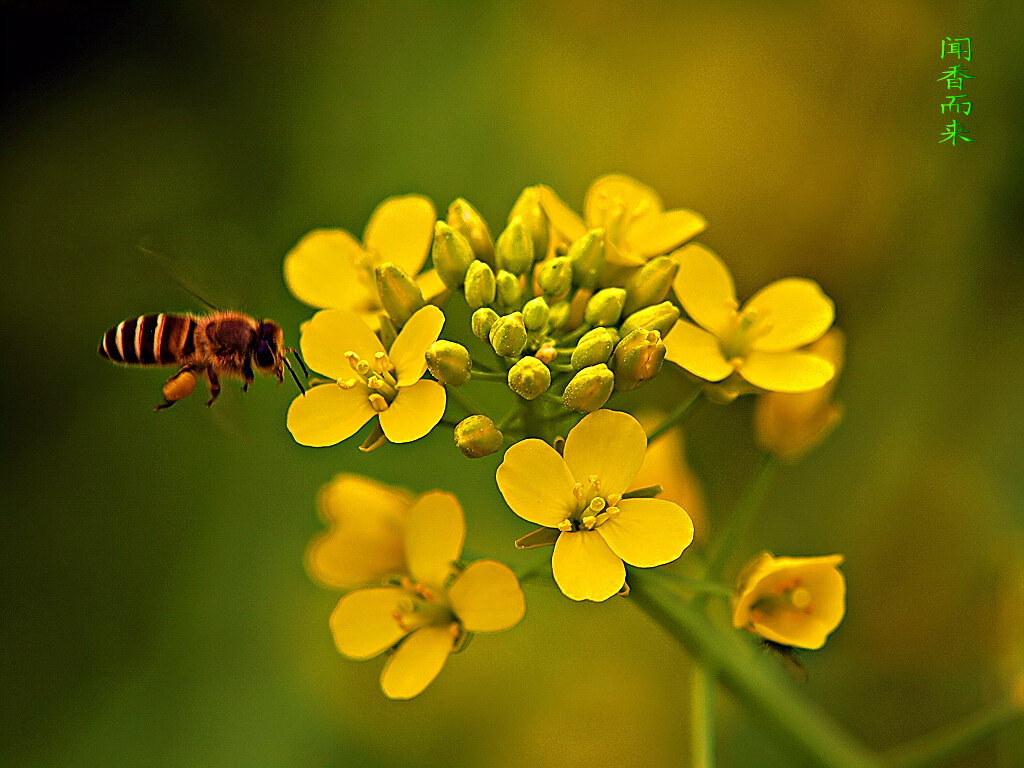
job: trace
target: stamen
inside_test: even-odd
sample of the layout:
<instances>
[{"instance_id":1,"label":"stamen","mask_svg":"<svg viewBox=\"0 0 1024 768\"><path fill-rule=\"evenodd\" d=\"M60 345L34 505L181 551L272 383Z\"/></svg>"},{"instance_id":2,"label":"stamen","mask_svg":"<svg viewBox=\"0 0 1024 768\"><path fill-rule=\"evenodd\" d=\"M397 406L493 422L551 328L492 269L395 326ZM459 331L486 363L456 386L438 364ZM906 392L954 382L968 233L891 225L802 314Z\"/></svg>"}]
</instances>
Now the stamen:
<instances>
[{"instance_id":1,"label":"stamen","mask_svg":"<svg viewBox=\"0 0 1024 768\"><path fill-rule=\"evenodd\" d=\"M584 497L582 483L575 483L572 492L577 502L582 502Z\"/></svg>"},{"instance_id":2,"label":"stamen","mask_svg":"<svg viewBox=\"0 0 1024 768\"><path fill-rule=\"evenodd\" d=\"M358 380L354 378L350 378L348 379L338 379L337 384L341 389L348 390L354 388L358 384Z\"/></svg>"},{"instance_id":3,"label":"stamen","mask_svg":"<svg viewBox=\"0 0 1024 768\"><path fill-rule=\"evenodd\" d=\"M376 352L374 356L374 368L377 372L382 374L387 373L394 369L394 367L390 360L389 356L383 352Z\"/></svg>"},{"instance_id":4,"label":"stamen","mask_svg":"<svg viewBox=\"0 0 1024 768\"><path fill-rule=\"evenodd\" d=\"M557 526L558 530L565 532L571 532L573 529L573 525L570 519L566 518L560 522Z\"/></svg>"},{"instance_id":5,"label":"stamen","mask_svg":"<svg viewBox=\"0 0 1024 768\"><path fill-rule=\"evenodd\" d=\"M790 596L790 600L793 606L798 609L804 610L809 613L812 597L810 592L805 587L798 587L791 592Z\"/></svg>"},{"instance_id":6,"label":"stamen","mask_svg":"<svg viewBox=\"0 0 1024 768\"><path fill-rule=\"evenodd\" d=\"M592 512L597 513L601 512L606 506L606 502L604 498L599 496L592 499L588 507Z\"/></svg>"},{"instance_id":7,"label":"stamen","mask_svg":"<svg viewBox=\"0 0 1024 768\"><path fill-rule=\"evenodd\" d=\"M597 517L593 515L584 515L581 521L583 526L588 530L593 530L593 529L597 523Z\"/></svg>"},{"instance_id":8,"label":"stamen","mask_svg":"<svg viewBox=\"0 0 1024 768\"><path fill-rule=\"evenodd\" d=\"M388 409L389 405L386 399L380 394L376 392L372 392L368 398L372 408L379 413L386 411Z\"/></svg>"},{"instance_id":9,"label":"stamen","mask_svg":"<svg viewBox=\"0 0 1024 768\"><path fill-rule=\"evenodd\" d=\"M347 350L344 354L345 359L349 362L350 367L354 370L357 370L357 365L361 359L357 353L351 350Z\"/></svg>"}]
</instances>

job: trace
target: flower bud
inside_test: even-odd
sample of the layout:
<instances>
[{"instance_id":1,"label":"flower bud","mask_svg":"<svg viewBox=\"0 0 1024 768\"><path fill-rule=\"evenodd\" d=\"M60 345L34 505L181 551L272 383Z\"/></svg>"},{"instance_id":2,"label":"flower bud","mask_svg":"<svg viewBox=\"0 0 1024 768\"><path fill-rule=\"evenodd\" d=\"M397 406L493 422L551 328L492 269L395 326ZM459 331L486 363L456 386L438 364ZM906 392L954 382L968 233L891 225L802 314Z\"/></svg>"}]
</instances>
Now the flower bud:
<instances>
[{"instance_id":1,"label":"flower bud","mask_svg":"<svg viewBox=\"0 0 1024 768\"><path fill-rule=\"evenodd\" d=\"M527 400L532 400L544 393L551 385L551 374L550 369L534 356L526 356L519 360L508 372L508 386L519 396Z\"/></svg>"},{"instance_id":2,"label":"flower bud","mask_svg":"<svg viewBox=\"0 0 1024 768\"><path fill-rule=\"evenodd\" d=\"M385 349L390 349L397 339L398 331L391 319L386 312L382 312L377 315L379 326L377 331L377 335L381 343Z\"/></svg>"},{"instance_id":3,"label":"flower bud","mask_svg":"<svg viewBox=\"0 0 1024 768\"><path fill-rule=\"evenodd\" d=\"M631 314L620 327L620 332L624 337L637 329L656 330L663 336L667 335L679 318L680 312L669 300L653 306L646 307Z\"/></svg>"},{"instance_id":4,"label":"flower bud","mask_svg":"<svg viewBox=\"0 0 1024 768\"><path fill-rule=\"evenodd\" d=\"M518 357L525 347L527 340L527 332L521 311L499 317L490 329L489 340L496 353L505 357Z\"/></svg>"},{"instance_id":5,"label":"flower bud","mask_svg":"<svg viewBox=\"0 0 1024 768\"><path fill-rule=\"evenodd\" d=\"M663 302L667 297L678 269L678 264L667 256L660 256L649 261L641 268L634 273L627 283L626 288L627 296L624 312L628 315L640 309Z\"/></svg>"},{"instance_id":6,"label":"flower bud","mask_svg":"<svg viewBox=\"0 0 1024 768\"><path fill-rule=\"evenodd\" d=\"M469 458L480 458L497 452L503 446L503 435L490 418L484 415L472 415L463 420L455 427L454 434L455 443L461 452Z\"/></svg>"},{"instance_id":7,"label":"flower bud","mask_svg":"<svg viewBox=\"0 0 1024 768\"><path fill-rule=\"evenodd\" d=\"M658 331L638 328L622 339L616 347L613 356L612 366L615 373L615 390L628 391L638 388L660 372L666 353L665 346Z\"/></svg>"},{"instance_id":8,"label":"flower bud","mask_svg":"<svg viewBox=\"0 0 1024 768\"><path fill-rule=\"evenodd\" d=\"M469 307L474 310L493 303L496 295L496 281L494 272L488 264L478 260L472 262L467 269L464 284L466 301Z\"/></svg>"},{"instance_id":9,"label":"flower bud","mask_svg":"<svg viewBox=\"0 0 1024 768\"><path fill-rule=\"evenodd\" d=\"M499 309L504 312L510 312L522 308L523 290L519 278L507 270L499 270L496 276L496 299Z\"/></svg>"},{"instance_id":10,"label":"flower bud","mask_svg":"<svg viewBox=\"0 0 1024 768\"><path fill-rule=\"evenodd\" d=\"M569 301L563 300L550 306L548 322L550 329L556 331L565 326L569 319L571 314L571 305Z\"/></svg>"},{"instance_id":11,"label":"flower bud","mask_svg":"<svg viewBox=\"0 0 1024 768\"><path fill-rule=\"evenodd\" d=\"M538 284L547 296L554 297L562 297L568 292L572 284L572 265L568 257L556 257L543 263L537 278Z\"/></svg>"},{"instance_id":12,"label":"flower bud","mask_svg":"<svg viewBox=\"0 0 1024 768\"><path fill-rule=\"evenodd\" d=\"M563 405L568 409L583 413L589 413L603 407L612 393L614 386L615 376L606 364L602 363L584 368L575 374L564 390L562 397Z\"/></svg>"},{"instance_id":13,"label":"flower bud","mask_svg":"<svg viewBox=\"0 0 1024 768\"><path fill-rule=\"evenodd\" d=\"M603 229L599 228L589 231L572 243L569 248L567 256L573 264L573 281L577 286L585 288L594 288L598 284L603 268L605 260L605 238Z\"/></svg>"},{"instance_id":14,"label":"flower bud","mask_svg":"<svg viewBox=\"0 0 1024 768\"><path fill-rule=\"evenodd\" d=\"M498 269L503 269L518 275L528 272L534 261L534 243L523 221L518 217L513 217L505 230L499 235L495 245L495 258Z\"/></svg>"},{"instance_id":15,"label":"flower bud","mask_svg":"<svg viewBox=\"0 0 1024 768\"><path fill-rule=\"evenodd\" d=\"M397 328L402 328L412 315L426 304L415 282L398 266L390 262L386 262L376 267L375 272L377 290L384 308Z\"/></svg>"},{"instance_id":16,"label":"flower bud","mask_svg":"<svg viewBox=\"0 0 1024 768\"><path fill-rule=\"evenodd\" d=\"M487 224L473 206L462 198L457 198L449 207L447 214L447 222L451 228L465 237L477 258L493 267L495 263L494 258L494 244Z\"/></svg>"},{"instance_id":17,"label":"flower bud","mask_svg":"<svg viewBox=\"0 0 1024 768\"><path fill-rule=\"evenodd\" d=\"M550 308L546 301L543 297L536 297L526 302L523 308L524 323L529 331L541 331L547 326L550 313Z\"/></svg>"},{"instance_id":18,"label":"flower bud","mask_svg":"<svg viewBox=\"0 0 1024 768\"><path fill-rule=\"evenodd\" d=\"M584 319L590 326L615 326L621 318L626 299L626 291L621 288L606 288L597 292L588 300L584 312Z\"/></svg>"},{"instance_id":19,"label":"flower bud","mask_svg":"<svg viewBox=\"0 0 1024 768\"><path fill-rule=\"evenodd\" d=\"M541 206L538 186L524 188L510 212L509 217L509 223L518 218L529 237L532 244L532 256L531 261L544 259L549 245L549 221L546 214Z\"/></svg>"},{"instance_id":20,"label":"flower bud","mask_svg":"<svg viewBox=\"0 0 1024 768\"><path fill-rule=\"evenodd\" d=\"M618 334L612 329L600 327L587 332L579 341L571 356L571 364L574 369L578 370L601 363L606 363L611 355L618 340Z\"/></svg>"},{"instance_id":21,"label":"flower bud","mask_svg":"<svg viewBox=\"0 0 1024 768\"><path fill-rule=\"evenodd\" d=\"M460 344L445 340L438 340L429 346L425 355L428 368L433 376L443 384L454 386L461 386L467 383L471 377L472 360L467 349Z\"/></svg>"},{"instance_id":22,"label":"flower bud","mask_svg":"<svg viewBox=\"0 0 1024 768\"><path fill-rule=\"evenodd\" d=\"M482 341L489 342L489 335L492 328L499 316L494 310L488 307L483 307L476 310L471 317L471 326L473 334Z\"/></svg>"},{"instance_id":23,"label":"flower bud","mask_svg":"<svg viewBox=\"0 0 1024 768\"><path fill-rule=\"evenodd\" d=\"M463 286L467 269L474 258L474 253L467 239L443 221L438 220L435 224L435 234L431 252L434 266L441 280L447 288L454 289Z\"/></svg>"}]
</instances>

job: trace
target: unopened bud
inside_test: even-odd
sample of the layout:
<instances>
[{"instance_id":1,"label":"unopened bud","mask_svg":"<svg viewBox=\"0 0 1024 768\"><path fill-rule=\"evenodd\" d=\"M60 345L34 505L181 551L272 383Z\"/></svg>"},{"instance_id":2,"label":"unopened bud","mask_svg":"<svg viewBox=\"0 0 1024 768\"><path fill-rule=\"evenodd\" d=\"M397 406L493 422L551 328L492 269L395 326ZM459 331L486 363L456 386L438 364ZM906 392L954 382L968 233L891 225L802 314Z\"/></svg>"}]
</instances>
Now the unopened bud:
<instances>
[{"instance_id":1,"label":"unopened bud","mask_svg":"<svg viewBox=\"0 0 1024 768\"><path fill-rule=\"evenodd\" d=\"M601 363L584 368L576 373L563 392L562 399L563 405L568 409L583 413L588 413L602 408L611 395L614 388L615 376L606 364Z\"/></svg>"},{"instance_id":2,"label":"unopened bud","mask_svg":"<svg viewBox=\"0 0 1024 768\"><path fill-rule=\"evenodd\" d=\"M588 301L584 311L584 319L590 326L614 326L619 322L626 302L626 291L622 288L605 288L594 294Z\"/></svg>"},{"instance_id":3,"label":"unopened bud","mask_svg":"<svg viewBox=\"0 0 1024 768\"><path fill-rule=\"evenodd\" d=\"M455 427L454 434L455 443L461 452L469 458L480 458L497 452L503 446L503 435L490 418L484 415L472 415L463 420Z\"/></svg>"},{"instance_id":4,"label":"unopened bud","mask_svg":"<svg viewBox=\"0 0 1024 768\"><path fill-rule=\"evenodd\" d=\"M476 260L469 265L466 274L464 284L466 302L471 309L476 309L493 303L496 295L496 282L495 275L490 266L482 261Z\"/></svg>"},{"instance_id":5,"label":"unopened bud","mask_svg":"<svg viewBox=\"0 0 1024 768\"><path fill-rule=\"evenodd\" d=\"M621 326L620 332L624 337L637 329L656 330L663 336L667 335L679 318L680 313L678 308L668 301L641 309L631 314Z\"/></svg>"},{"instance_id":6,"label":"unopened bud","mask_svg":"<svg viewBox=\"0 0 1024 768\"><path fill-rule=\"evenodd\" d=\"M547 296L558 298L564 296L569 290L572 284L572 262L566 257L556 257L543 263L540 270L537 280L540 287Z\"/></svg>"},{"instance_id":7,"label":"unopened bud","mask_svg":"<svg viewBox=\"0 0 1024 768\"><path fill-rule=\"evenodd\" d=\"M618 334L612 329L600 327L587 332L578 342L571 356L571 364L574 369L578 370L601 363L606 363L611 355L618 340Z\"/></svg>"},{"instance_id":8,"label":"unopened bud","mask_svg":"<svg viewBox=\"0 0 1024 768\"><path fill-rule=\"evenodd\" d=\"M548 320L549 326L552 330L556 331L562 328L568 322L571 315L571 305L569 301L563 300L550 306L549 318Z\"/></svg>"},{"instance_id":9,"label":"unopened bud","mask_svg":"<svg viewBox=\"0 0 1024 768\"><path fill-rule=\"evenodd\" d=\"M547 326L550 313L550 308L546 300L542 297L536 297L526 302L523 308L524 323L529 331L541 331Z\"/></svg>"},{"instance_id":10,"label":"unopened bud","mask_svg":"<svg viewBox=\"0 0 1024 768\"><path fill-rule=\"evenodd\" d=\"M509 223L518 218L532 242L533 260L543 260L547 252L549 241L549 219L541 206L538 187L532 186L524 189L510 211L509 218Z\"/></svg>"},{"instance_id":11,"label":"unopened bud","mask_svg":"<svg viewBox=\"0 0 1024 768\"><path fill-rule=\"evenodd\" d=\"M508 372L508 386L519 396L527 400L532 400L544 393L551 385L551 373L549 368L534 356L526 356L519 360Z\"/></svg>"},{"instance_id":12,"label":"unopened bud","mask_svg":"<svg viewBox=\"0 0 1024 768\"><path fill-rule=\"evenodd\" d=\"M518 275L528 272L534 261L534 243L521 218L513 217L504 231L499 235L495 244L495 258L498 269L503 269Z\"/></svg>"},{"instance_id":13,"label":"unopened bud","mask_svg":"<svg viewBox=\"0 0 1024 768\"><path fill-rule=\"evenodd\" d=\"M489 335L489 341L496 353L505 357L518 357L522 352L527 342L527 332L521 311L499 317L491 329Z\"/></svg>"},{"instance_id":14,"label":"unopened bud","mask_svg":"<svg viewBox=\"0 0 1024 768\"><path fill-rule=\"evenodd\" d=\"M589 231L572 243L567 254L573 265L573 281L577 286L585 288L594 288L598 283L605 263L605 244L604 229L598 228Z\"/></svg>"},{"instance_id":15,"label":"unopened bud","mask_svg":"<svg viewBox=\"0 0 1024 768\"><path fill-rule=\"evenodd\" d=\"M476 310L471 317L471 326L473 334L482 341L489 343L489 334L495 322L499 319L499 315L492 309L488 307L483 307Z\"/></svg>"},{"instance_id":16,"label":"unopened bud","mask_svg":"<svg viewBox=\"0 0 1024 768\"><path fill-rule=\"evenodd\" d=\"M626 285L627 297L624 312L628 315L640 309L663 302L667 297L678 269L678 263L667 256L659 256L649 261L641 268L635 272Z\"/></svg>"},{"instance_id":17,"label":"unopened bud","mask_svg":"<svg viewBox=\"0 0 1024 768\"><path fill-rule=\"evenodd\" d=\"M451 228L465 237L477 259L481 260L493 267L495 265L493 239L486 223L473 206L462 198L458 198L449 205L447 216L447 222Z\"/></svg>"},{"instance_id":18,"label":"unopened bud","mask_svg":"<svg viewBox=\"0 0 1024 768\"><path fill-rule=\"evenodd\" d=\"M667 351L658 331L638 328L623 338L615 348L612 364L614 370L615 390L626 391L636 389L659 373Z\"/></svg>"},{"instance_id":19,"label":"unopened bud","mask_svg":"<svg viewBox=\"0 0 1024 768\"><path fill-rule=\"evenodd\" d=\"M404 270L389 261L375 267L376 283L381 302L396 328L401 329L413 314L426 305L419 288Z\"/></svg>"},{"instance_id":20,"label":"unopened bud","mask_svg":"<svg viewBox=\"0 0 1024 768\"><path fill-rule=\"evenodd\" d=\"M509 271L501 270L496 274L496 300L500 311L508 312L522 308L523 290L519 278Z\"/></svg>"},{"instance_id":21,"label":"unopened bud","mask_svg":"<svg viewBox=\"0 0 1024 768\"><path fill-rule=\"evenodd\" d=\"M187 397L194 391L197 381L196 375L191 371L184 371L169 379L163 386L162 392L165 400L165 404L169 405Z\"/></svg>"},{"instance_id":22,"label":"unopened bud","mask_svg":"<svg viewBox=\"0 0 1024 768\"><path fill-rule=\"evenodd\" d=\"M429 346L426 352L426 361L431 374L439 381L444 384L454 386L461 386L467 383L471 377L472 360L467 349L460 344L445 340L438 340Z\"/></svg>"},{"instance_id":23,"label":"unopened bud","mask_svg":"<svg viewBox=\"0 0 1024 768\"><path fill-rule=\"evenodd\" d=\"M435 224L435 234L431 252L434 266L441 280L445 286L451 289L455 289L463 286L467 269L474 258L474 253L467 239L460 233L451 228L446 222L438 220Z\"/></svg>"}]
</instances>

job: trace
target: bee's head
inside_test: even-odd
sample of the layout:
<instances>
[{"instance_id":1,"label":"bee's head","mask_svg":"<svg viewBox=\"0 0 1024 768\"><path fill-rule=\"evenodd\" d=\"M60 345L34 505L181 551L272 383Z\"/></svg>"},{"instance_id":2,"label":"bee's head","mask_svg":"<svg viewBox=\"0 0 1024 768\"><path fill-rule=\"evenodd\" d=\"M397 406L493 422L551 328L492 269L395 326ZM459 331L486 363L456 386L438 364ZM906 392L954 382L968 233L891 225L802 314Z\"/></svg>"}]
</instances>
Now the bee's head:
<instances>
[{"instance_id":1,"label":"bee's head","mask_svg":"<svg viewBox=\"0 0 1024 768\"><path fill-rule=\"evenodd\" d=\"M273 321L265 320L260 325L253 355L255 365L259 368L275 371L281 367L281 360L283 356L283 330Z\"/></svg>"}]
</instances>

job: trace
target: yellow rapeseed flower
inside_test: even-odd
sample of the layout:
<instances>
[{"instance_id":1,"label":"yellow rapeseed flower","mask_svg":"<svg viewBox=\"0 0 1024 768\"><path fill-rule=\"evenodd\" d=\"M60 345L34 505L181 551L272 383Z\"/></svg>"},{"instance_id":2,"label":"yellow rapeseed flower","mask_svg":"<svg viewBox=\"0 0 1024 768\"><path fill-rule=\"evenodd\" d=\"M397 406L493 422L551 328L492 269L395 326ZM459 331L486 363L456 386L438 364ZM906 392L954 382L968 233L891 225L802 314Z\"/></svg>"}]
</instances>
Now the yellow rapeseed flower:
<instances>
[{"instance_id":1,"label":"yellow rapeseed flower","mask_svg":"<svg viewBox=\"0 0 1024 768\"><path fill-rule=\"evenodd\" d=\"M427 368L425 354L428 347L437 340L444 322L444 314L436 307L429 305L414 313L387 352L373 331L353 312L339 308L320 311L302 328L300 345L309 367L335 381L315 386L294 399L288 411L287 425L295 440L304 445L319 447L333 445L352 436L373 417L379 417L380 426L389 441L397 443L409 442L425 436L442 418L446 402L445 388L434 381L421 379Z\"/></svg>"},{"instance_id":2,"label":"yellow rapeseed flower","mask_svg":"<svg viewBox=\"0 0 1024 768\"><path fill-rule=\"evenodd\" d=\"M740 308L736 296L732 276L719 258L703 246L692 244L673 254L680 267L673 286L680 303L697 325L680 320L665 338L666 358L702 379L713 382L723 381L735 372L747 382L764 390L782 392L804 392L820 388L833 378L835 367L822 357L800 349L822 337L834 321L834 305L815 281L801 278L788 278L775 281L759 291Z\"/></svg>"},{"instance_id":3,"label":"yellow rapeseed flower","mask_svg":"<svg viewBox=\"0 0 1024 768\"><path fill-rule=\"evenodd\" d=\"M605 232L607 263L620 267L638 267L654 256L664 254L696 236L706 228L706 221L697 212L681 209L664 210L663 201L653 189L624 174L607 174L595 180L586 193L582 218L564 203L553 190L543 185L538 187L541 204L556 232L568 243L576 241L589 230L600 228Z\"/></svg>"},{"instance_id":4,"label":"yellow rapeseed flower","mask_svg":"<svg viewBox=\"0 0 1024 768\"><path fill-rule=\"evenodd\" d=\"M548 529L556 537L552 559L552 572L561 591L570 599L602 601L622 590L625 580L624 562L641 567L652 567L676 560L693 539L693 522L679 505L666 500L647 498L624 498L643 462L647 441L643 428L632 416L618 411L598 410L584 417L568 434L562 455L541 439L526 439L510 447L497 471L498 486L509 507L521 518Z\"/></svg>"},{"instance_id":5,"label":"yellow rapeseed flower","mask_svg":"<svg viewBox=\"0 0 1024 768\"><path fill-rule=\"evenodd\" d=\"M394 648L381 675L381 689L391 699L409 699L421 693L440 672L450 653L462 646L468 633L503 631L517 624L525 613L525 600L516 576L507 566L492 560L478 560L461 571L453 565L460 555L466 530L461 507L453 495L436 491L423 494L407 513L404 534L404 549L408 573L395 585L357 589L342 598L330 617L330 626L338 651L351 659L368 659Z\"/></svg>"},{"instance_id":6,"label":"yellow rapeseed flower","mask_svg":"<svg viewBox=\"0 0 1024 768\"><path fill-rule=\"evenodd\" d=\"M347 309L359 315L373 328L377 327L377 315L382 309L376 286L374 267L386 262L392 262L412 277L418 275L425 263L433 241L436 215L432 201L420 195L407 195L388 198L378 205L367 222L362 244L345 229L316 229L304 236L286 256L284 262L284 278L293 295L301 301L314 307ZM420 276L417 281L425 297L430 298L445 289L432 269Z\"/></svg>"},{"instance_id":7,"label":"yellow rapeseed flower","mask_svg":"<svg viewBox=\"0 0 1024 768\"><path fill-rule=\"evenodd\" d=\"M745 567L739 578L733 613L733 626L745 629L770 641L798 648L817 649L823 646L827 637L840 623L845 613L845 580L838 568L844 558L840 555L813 557L774 557L765 551Z\"/></svg>"},{"instance_id":8,"label":"yellow rapeseed flower","mask_svg":"<svg viewBox=\"0 0 1024 768\"><path fill-rule=\"evenodd\" d=\"M755 432L758 444L784 461L793 461L801 457L822 442L839 422L842 416L842 406L831 399L844 361L844 335L834 327L823 337L807 348L808 352L818 355L832 364L837 372L823 388L801 393L788 393L770 392L759 395L754 414Z\"/></svg>"}]
</instances>

